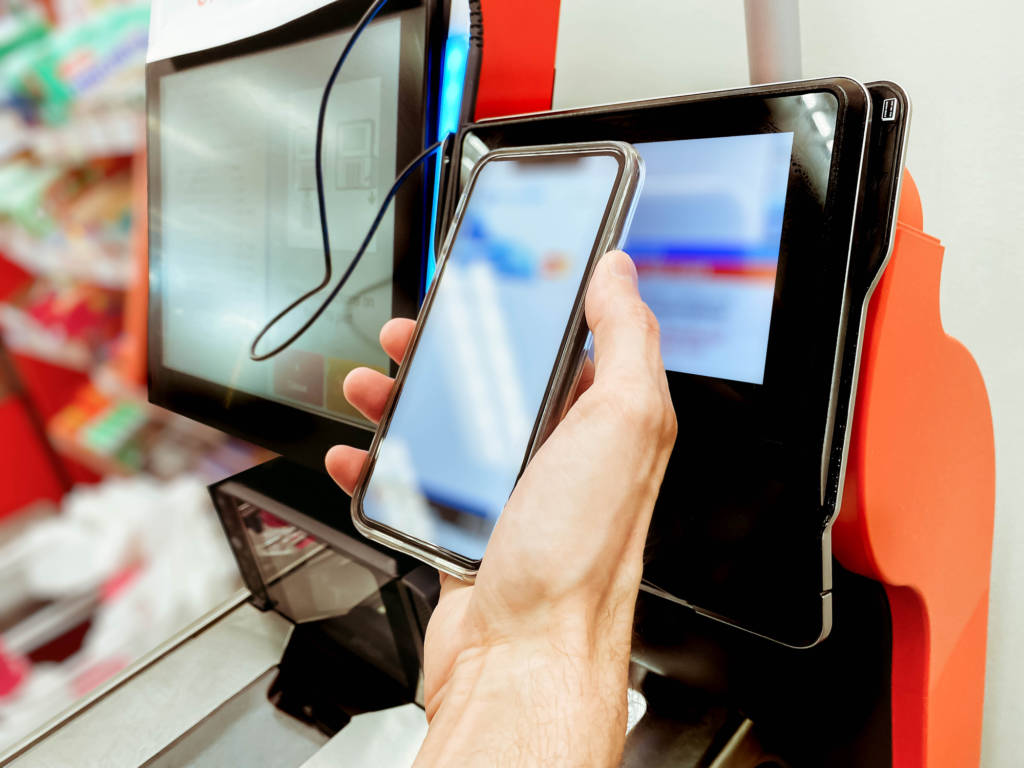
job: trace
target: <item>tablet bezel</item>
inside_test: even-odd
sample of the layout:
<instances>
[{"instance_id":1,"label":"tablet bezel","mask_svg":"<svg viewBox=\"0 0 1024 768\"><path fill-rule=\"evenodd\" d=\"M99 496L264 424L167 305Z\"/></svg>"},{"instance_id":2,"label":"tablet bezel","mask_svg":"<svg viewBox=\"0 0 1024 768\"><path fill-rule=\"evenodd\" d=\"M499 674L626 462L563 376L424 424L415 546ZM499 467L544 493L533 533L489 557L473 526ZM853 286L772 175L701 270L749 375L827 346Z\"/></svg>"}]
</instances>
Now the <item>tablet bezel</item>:
<instances>
[{"instance_id":1,"label":"tablet bezel","mask_svg":"<svg viewBox=\"0 0 1024 768\"><path fill-rule=\"evenodd\" d=\"M892 81L876 81L865 84L872 101L872 114L865 148L864 167L849 274L851 301L838 391L832 454L828 476L827 499L834 509L830 523L838 515L843 495L846 456L848 451L859 373L862 339L869 303L892 254L906 158L907 141L912 113L911 99L902 87ZM895 99L897 112L892 120L881 120L884 102Z\"/></svg>"}]
</instances>

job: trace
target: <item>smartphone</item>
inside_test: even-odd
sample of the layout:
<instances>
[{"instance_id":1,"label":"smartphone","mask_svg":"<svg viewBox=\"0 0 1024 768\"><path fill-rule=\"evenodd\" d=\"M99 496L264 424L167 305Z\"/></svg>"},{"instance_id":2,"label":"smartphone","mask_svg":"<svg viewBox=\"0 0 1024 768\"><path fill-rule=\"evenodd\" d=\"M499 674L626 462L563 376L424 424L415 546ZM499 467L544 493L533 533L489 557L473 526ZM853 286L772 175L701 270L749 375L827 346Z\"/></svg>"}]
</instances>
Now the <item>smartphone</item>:
<instances>
[{"instance_id":1,"label":"smartphone","mask_svg":"<svg viewBox=\"0 0 1024 768\"><path fill-rule=\"evenodd\" d=\"M643 178L643 161L629 143L606 141L501 149L488 153L473 169L442 248L439 264L351 501L354 526L369 538L413 556L461 579L471 580L479 568L489 537L523 469L563 415L584 364L588 335L584 314L585 291L597 259L623 242Z\"/></svg>"}]
</instances>

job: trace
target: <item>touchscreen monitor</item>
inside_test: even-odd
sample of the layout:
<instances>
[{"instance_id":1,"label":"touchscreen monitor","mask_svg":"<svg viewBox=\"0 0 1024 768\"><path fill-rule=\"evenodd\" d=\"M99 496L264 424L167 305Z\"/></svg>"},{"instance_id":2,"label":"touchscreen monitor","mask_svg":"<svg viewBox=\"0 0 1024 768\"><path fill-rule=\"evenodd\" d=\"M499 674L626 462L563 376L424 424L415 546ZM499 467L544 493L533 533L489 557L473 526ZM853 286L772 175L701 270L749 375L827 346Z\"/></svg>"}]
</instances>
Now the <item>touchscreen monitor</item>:
<instances>
[{"instance_id":1,"label":"touchscreen monitor","mask_svg":"<svg viewBox=\"0 0 1024 768\"><path fill-rule=\"evenodd\" d=\"M377 342L379 328L393 315L414 315L421 294L425 260L423 175L414 175L396 198L356 270L327 310L288 350L259 363L248 357L253 338L279 310L322 281L324 260L314 166L317 115L326 82L363 8L347 3L333 5L280 29L220 48L149 65L150 261L151 304L150 341L151 400L319 466L327 446L346 439L366 441L372 425L347 403L340 388L347 371L360 365L390 372L390 363ZM334 267L332 285L282 319L261 341L263 350L280 343L301 326L336 282L356 251L397 173L432 137L434 123L427 107L425 41L430 30L428 8L420 2L394 2L369 24L352 50L331 93L325 115L322 168Z\"/></svg>"},{"instance_id":2,"label":"touchscreen monitor","mask_svg":"<svg viewBox=\"0 0 1024 768\"><path fill-rule=\"evenodd\" d=\"M359 364L387 369L388 361L376 340L377 330L392 314L394 212L388 212L359 267L324 316L287 351L266 363L249 360L249 344L271 316L322 279L323 254L314 169L316 119L325 81L348 35L336 34L175 72L160 78L160 258L162 267L163 365L172 370L305 409L350 418L349 406L333 397L327 383L341 369ZM343 264L353 256L395 175L401 19L392 15L367 28L333 89L326 116L323 149L325 195L335 263ZM317 303L311 300L281 321L260 345L267 349L288 337L309 315Z\"/></svg>"}]
</instances>

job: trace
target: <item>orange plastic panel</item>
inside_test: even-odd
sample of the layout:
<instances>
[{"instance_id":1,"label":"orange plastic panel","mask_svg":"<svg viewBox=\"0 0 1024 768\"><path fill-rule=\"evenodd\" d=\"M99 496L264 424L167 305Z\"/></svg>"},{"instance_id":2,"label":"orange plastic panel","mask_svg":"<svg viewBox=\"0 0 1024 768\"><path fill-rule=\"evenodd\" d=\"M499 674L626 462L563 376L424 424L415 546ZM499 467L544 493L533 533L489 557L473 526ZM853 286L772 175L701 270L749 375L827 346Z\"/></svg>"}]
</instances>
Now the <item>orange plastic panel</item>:
<instances>
[{"instance_id":1,"label":"orange plastic panel","mask_svg":"<svg viewBox=\"0 0 1024 768\"><path fill-rule=\"evenodd\" d=\"M990 407L980 370L966 348L944 332L940 319L939 292L943 246L923 231L921 200L911 178L906 175L893 256L869 306L843 505L833 529L834 552L843 565L886 585L893 617L893 740L894 768L962 768L979 765L980 753L989 582L995 494L994 444Z\"/></svg>"}]
</instances>

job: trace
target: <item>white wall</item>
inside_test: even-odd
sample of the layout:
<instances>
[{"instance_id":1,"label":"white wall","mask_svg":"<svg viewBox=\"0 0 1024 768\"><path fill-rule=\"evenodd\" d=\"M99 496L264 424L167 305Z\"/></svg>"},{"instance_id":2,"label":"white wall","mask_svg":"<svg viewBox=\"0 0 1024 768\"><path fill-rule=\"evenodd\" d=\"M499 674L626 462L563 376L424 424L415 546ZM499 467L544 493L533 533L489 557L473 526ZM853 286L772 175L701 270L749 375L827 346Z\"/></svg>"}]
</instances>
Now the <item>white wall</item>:
<instances>
[{"instance_id":1,"label":"white wall","mask_svg":"<svg viewBox=\"0 0 1024 768\"><path fill-rule=\"evenodd\" d=\"M1024 716L1024 598L1024 217L1017 210L1024 201L1024 6L1015 0L983 0L977 3L919 0L864 0L841 2L801 1L804 76L849 75L863 81L886 78L901 83L910 94L914 108L908 163L923 197L926 232L943 240L946 250L941 295L942 319L947 332L965 343L981 366L993 409L997 460L997 493L982 765L1003 767L1021 765L1019 735ZM557 108L742 85L747 81L743 7L740 0L562 0L554 102Z\"/></svg>"}]
</instances>

